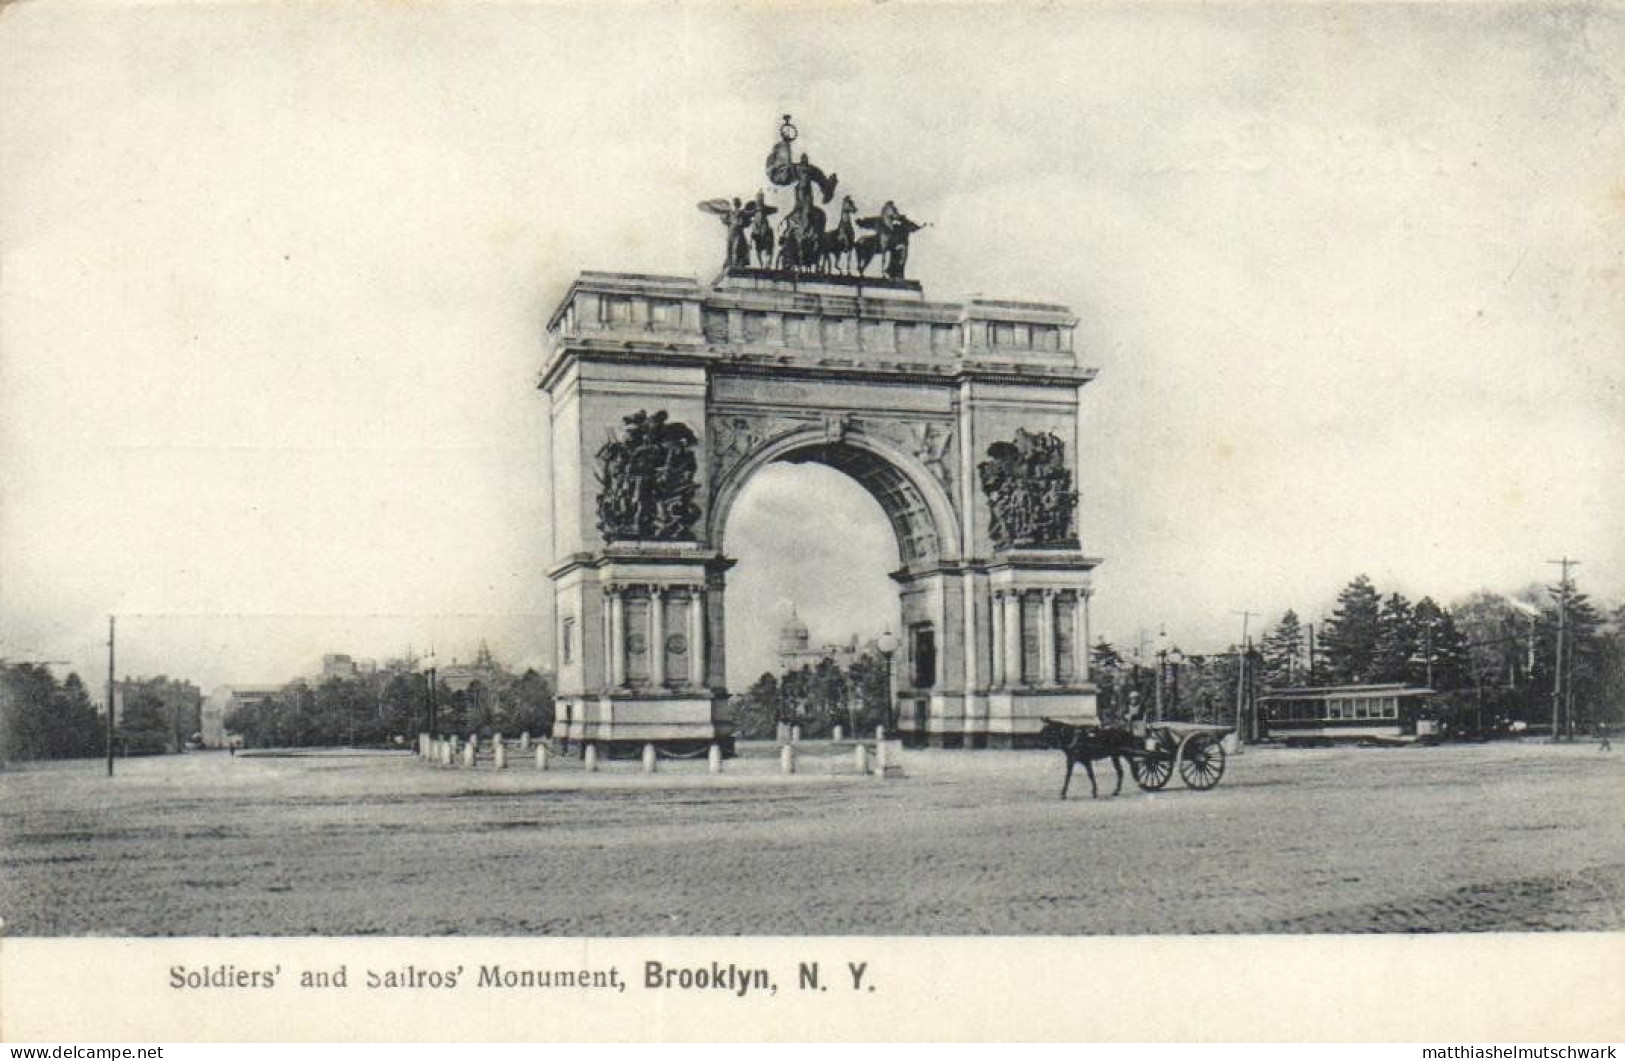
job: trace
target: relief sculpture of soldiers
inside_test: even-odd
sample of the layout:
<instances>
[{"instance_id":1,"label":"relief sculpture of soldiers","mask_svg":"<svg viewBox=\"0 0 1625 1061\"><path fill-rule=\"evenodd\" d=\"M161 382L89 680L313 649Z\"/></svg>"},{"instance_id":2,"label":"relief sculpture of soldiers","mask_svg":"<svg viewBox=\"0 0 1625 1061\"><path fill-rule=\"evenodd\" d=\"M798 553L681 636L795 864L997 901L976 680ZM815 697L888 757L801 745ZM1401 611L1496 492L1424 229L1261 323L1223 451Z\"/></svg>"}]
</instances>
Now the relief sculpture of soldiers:
<instances>
[{"instance_id":1,"label":"relief sculpture of soldiers","mask_svg":"<svg viewBox=\"0 0 1625 1061\"><path fill-rule=\"evenodd\" d=\"M665 411L639 412L624 418L625 436L607 441L597 453L598 477L601 489L598 500L599 528L606 541L672 541L689 539L700 511L693 501L697 461L694 451L698 439L686 424L669 422Z\"/></svg>"},{"instance_id":2,"label":"relief sculpture of soldiers","mask_svg":"<svg viewBox=\"0 0 1625 1061\"><path fill-rule=\"evenodd\" d=\"M1072 519L1079 495L1072 488L1072 476L1065 463L1063 442L1052 433L1017 429L1014 442L996 442L988 448L988 459L977 468L990 509L990 534L998 548L1074 545Z\"/></svg>"},{"instance_id":3,"label":"relief sculpture of soldiers","mask_svg":"<svg viewBox=\"0 0 1625 1061\"><path fill-rule=\"evenodd\" d=\"M886 200L878 210L865 217L851 193L841 198L837 220L832 228L825 207L831 204L839 184L838 175L814 164L805 151L797 153L794 145L800 133L786 114L779 128L779 137L766 159L765 176L772 185L791 190L791 203L775 231L769 219L781 209L767 203L765 190L758 190L753 200L744 203L739 197L709 199L698 204L701 210L722 219L726 230L725 269L731 271L752 269L752 249L756 269L804 275L867 276L870 266L877 263L880 276L887 280L904 281L911 236L926 226L907 217L893 200Z\"/></svg>"}]
</instances>

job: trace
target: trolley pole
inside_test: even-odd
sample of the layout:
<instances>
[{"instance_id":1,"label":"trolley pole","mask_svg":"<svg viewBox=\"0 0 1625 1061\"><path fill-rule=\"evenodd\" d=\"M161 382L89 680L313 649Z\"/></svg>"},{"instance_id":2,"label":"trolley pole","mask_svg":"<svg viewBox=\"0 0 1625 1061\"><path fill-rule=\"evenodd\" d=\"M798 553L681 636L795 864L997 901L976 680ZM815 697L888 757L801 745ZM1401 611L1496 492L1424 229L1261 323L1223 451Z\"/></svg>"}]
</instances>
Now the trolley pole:
<instances>
[{"instance_id":1,"label":"trolley pole","mask_svg":"<svg viewBox=\"0 0 1625 1061\"><path fill-rule=\"evenodd\" d=\"M107 706L106 733L106 773L110 779L114 774L115 721L116 701L115 662L115 618L109 615Z\"/></svg>"},{"instance_id":2,"label":"trolley pole","mask_svg":"<svg viewBox=\"0 0 1625 1061\"><path fill-rule=\"evenodd\" d=\"M1560 565L1561 575L1558 591L1558 627L1556 635L1552 717L1552 741L1560 738L1562 712L1571 678L1567 671L1565 651L1567 616L1567 605L1570 589L1569 568L1579 565L1579 561L1565 557L1559 560L1547 560L1547 564Z\"/></svg>"},{"instance_id":3,"label":"trolley pole","mask_svg":"<svg viewBox=\"0 0 1625 1061\"><path fill-rule=\"evenodd\" d=\"M1248 625L1249 619L1258 613L1243 610L1238 612L1233 610L1232 614L1241 615L1243 619L1242 634L1237 653L1238 667L1236 693L1235 730L1238 744L1245 739L1244 722L1244 711L1246 684L1247 660L1246 650Z\"/></svg>"}]
</instances>

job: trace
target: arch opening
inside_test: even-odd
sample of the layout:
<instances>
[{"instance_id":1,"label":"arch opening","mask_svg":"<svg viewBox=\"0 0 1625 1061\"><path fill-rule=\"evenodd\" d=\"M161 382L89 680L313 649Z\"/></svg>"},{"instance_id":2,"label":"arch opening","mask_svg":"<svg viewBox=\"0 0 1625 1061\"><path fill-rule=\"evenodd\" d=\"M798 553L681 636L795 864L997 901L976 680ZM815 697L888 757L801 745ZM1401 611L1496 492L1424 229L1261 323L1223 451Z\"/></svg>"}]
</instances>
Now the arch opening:
<instances>
[{"instance_id":1,"label":"arch opening","mask_svg":"<svg viewBox=\"0 0 1625 1061\"><path fill-rule=\"evenodd\" d=\"M850 651L854 637L860 649L885 631L898 629L898 589L890 574L899 566L894 524L867 488L845 471L812 461L777 461L758 470L740 492L727 523L733 566L726 584L728 622L726 640L728 688L735 693L745 693L765 672L780 676L787 667L816 662L827 647ZM779 643L790 626L805 628L800 646Z\"/></svg>"}]
</instances>

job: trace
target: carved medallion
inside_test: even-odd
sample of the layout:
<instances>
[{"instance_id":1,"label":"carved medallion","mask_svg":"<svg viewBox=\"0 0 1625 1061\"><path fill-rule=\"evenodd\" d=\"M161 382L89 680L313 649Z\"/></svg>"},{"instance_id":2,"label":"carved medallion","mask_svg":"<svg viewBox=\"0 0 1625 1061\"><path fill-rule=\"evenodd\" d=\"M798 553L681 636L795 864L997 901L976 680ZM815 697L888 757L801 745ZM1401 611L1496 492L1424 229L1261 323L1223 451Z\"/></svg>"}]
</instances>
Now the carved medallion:
<instances>
[{"instance_id":1,"label":"carved medallion","mask_svg":"<svg viewBox=\"0 0 1625 1061\"><path fill-rule=\"evenodd\" d=\"M1064 444L1054 433L1017 430L1014 442L996 442L988 448L988 460L978 465L979 477L990 508L990 535L997 548L1076 545L1072 522L1079 494L1072 489L1072 476L1064 461Z\"/></svg>"},{"instance_id":2,"label":"carved medallion","mask_svg":"<svg viewBox=\"0 0 1625 1061\"><path fill-rule=\"evenodd\" d=\"M666 652L670 655L681 655L686 654L687 648L687 640L685 636L681 634L674 634L667 637L665 644L666 648Z\"/></svg>"},{"instance_id":3,"label":"carved medallion","mask_svg":"<svg viewBox=\"0 0 1625 1061\"><path fill-rule=\"evenodd\" d=\"M612 438L598 451L598 527L606 541L694 541L693 527L701 512L694 502L698 464L694 449L698 440L688 425L668 421L664 410L649 414L642 411L624 418L626 428L620 438Z\"/></svg>"}]
</instances>

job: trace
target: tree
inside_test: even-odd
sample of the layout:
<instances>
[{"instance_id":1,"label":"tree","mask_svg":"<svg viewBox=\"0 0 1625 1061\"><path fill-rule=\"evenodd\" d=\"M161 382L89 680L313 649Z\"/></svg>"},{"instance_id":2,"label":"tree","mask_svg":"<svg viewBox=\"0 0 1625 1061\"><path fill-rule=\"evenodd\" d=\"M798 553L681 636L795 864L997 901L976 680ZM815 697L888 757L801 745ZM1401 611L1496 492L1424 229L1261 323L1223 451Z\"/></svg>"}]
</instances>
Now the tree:
<instances>
[{"instance_id":1,"label":"tree","mask_svg":"<svg viewBox=\"0 0 1625 1061\"><path fill-rule=\"evenodd\" d=\"M1368 577L1362 574L1352 581L1339 595L1336 610L1326 624L1323 639L1328 675L1334 683L1356 683L1370 680L1375 668L1380 612L1379 597Z\"/></svg>"},{"instance_id":2,"label":"tree","mask_svg":"<svg viewBox=\"0 0 1625 1061\"><path fill-rule=\"evenodd\" d=\"M167 706L162 696L153 689L140 685L128 690L124 697L123 711L117 727L121 743L127 754L152 754L165 752L168 748L171 727Z\"/></svg>"},{"instance_id":3,"label":"tree","mask_svg":"<svg viewBox=\"0 0 1625 1061\"><path fill-rule=\"evenodd\" d=\"M735 699L736 733L741 739L765 739L773 736L780 717L780 689L778 679L770 672L763 672L744 695Z\"/></svg>"},{"instance_id":4,"label":"tree","mask_svg":"<svg viewBox=\"0 0 1625 1061\"><path fill-rule=\"evenodd\" d=\"M1117 695L1120 685L1120 675L1123 661L1119 651L1102 637L1090 650L1091 662L1091 677L1097 689L1097 712L1103 723L1120 719L1123 713Z\"/></svg>"},{"instance_id":5,"label":"tree","mask_svg":"<svg viewBox=\"0 0 1625 1061\"><path fill-rule=\"evenodd\" d=\"M1462 685L1467 665L1467 642L1455 624L1453 616L1442 608L1430 597L1424 597L1416 606L1414 615L1417 632L1417 651L1411 656L1411 665L1402 677L1413 684L1427 684L1442 691L1453 690Z\"/></svg>"},{"instance_id":6,"label":"tree","mask_svg":"<svg viewBox=\"0 0 1625 1061\"><path fill-rule=\"evenodd\" d=\"M1418 618L1412 606L1403 595L1395 592L1381 603L1370 680L1382 682L1406 682L1414 657L1418 651L1419 633Z\"/></svg>"},{"instance_id":7,"label":"tree","mask_svg":"<svg viewBox=\"0 0 1625 1061\"><path fill-rule=\"evenodd\" d=\"M1302 658L1304 646L1304 631L1296 612L1288 609L1273 630L1264 637L1261 644L1263 676L1265 684L1271 687L1289 687L1300 683L1304 677Z\"/></svg>"},{"instance_id":8,"label":"tree","mask_svg":"<svg viewBox=\"0 0 1625 1061\"><path fill-rule=\"evenodd\" d=\"M527 732L535 736L551 734L556 714L554 683L551 676L531 668L509 683L501 696L502 705L501 723L505 731Z\"/></svg>"},{"instance_id":9,"label":"tree","mask_svg":"<svg viewBox=\"0 0 1625 1061\"><path fill-rule=\"evenodd\" d=\"M866 652L854 660L847 670L852 696L856 702L855 732L870 732L877 726L886 725L890 716L890 669L887 659L875 652Z\"/></svg>"}]
</instances>

